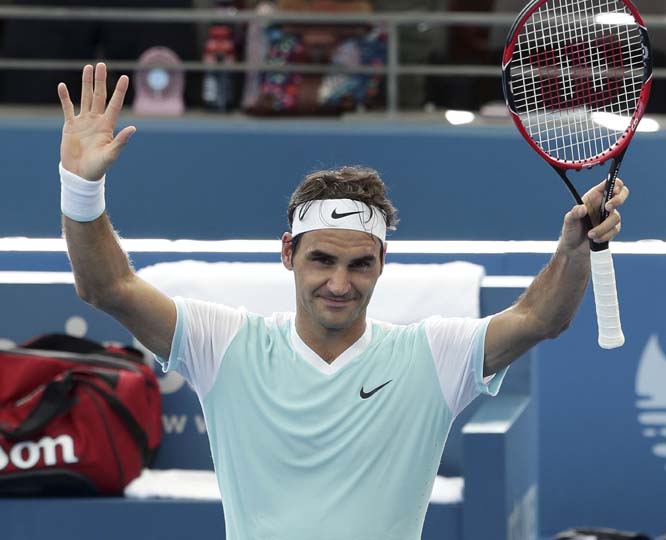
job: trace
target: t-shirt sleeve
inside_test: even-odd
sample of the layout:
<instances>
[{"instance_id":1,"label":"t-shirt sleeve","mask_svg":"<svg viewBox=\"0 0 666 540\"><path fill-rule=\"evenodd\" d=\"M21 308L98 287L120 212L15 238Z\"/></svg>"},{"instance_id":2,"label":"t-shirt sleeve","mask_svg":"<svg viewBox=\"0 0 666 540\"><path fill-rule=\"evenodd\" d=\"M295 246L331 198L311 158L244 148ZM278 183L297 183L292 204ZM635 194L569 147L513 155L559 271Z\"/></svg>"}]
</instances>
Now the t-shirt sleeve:
<instances>
[{"instance_id":1,"label":"t-shirt sleeve","mask_svg":"<svg viewBox=\"0 0 666 540\"><path fill-rule=\"evenodd\" d=\"M161 365L164 372L177 371L188 381L201 398L210 390L216 377L220 363L228 347L246 319L245 309L238 309L211 302L179 297L173 298L177 311L177 320L168 360L156 355L156 359Z\"/></svg>"},{"instance_id":2,"label":"t-shirt sleeve","mask_svg":"<svg viewBox=\"0 0 666 540\"><path fill-rule=\"evenodd\" d=\"M483 377L485 336L488 325L492 317L481 319L430 317L423 323L432 354L443 395L454 417L456 416L480 394L497 396L508 367L489 377Z\"/></svg>"}]
</instances>

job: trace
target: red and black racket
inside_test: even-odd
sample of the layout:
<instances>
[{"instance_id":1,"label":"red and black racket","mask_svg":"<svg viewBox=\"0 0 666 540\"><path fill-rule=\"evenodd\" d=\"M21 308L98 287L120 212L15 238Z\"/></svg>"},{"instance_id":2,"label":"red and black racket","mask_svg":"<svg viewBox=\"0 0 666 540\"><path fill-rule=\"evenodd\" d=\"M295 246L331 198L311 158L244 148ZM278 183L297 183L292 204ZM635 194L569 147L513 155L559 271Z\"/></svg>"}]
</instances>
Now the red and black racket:
<instances>
[{"instance_id":1,"label":"red and black racket","mask_svg":"<svg viewBox=\"0 0 666 540\"><path fill-rule=\"evenodd\" d=\"M582 204L582 199L565 173L568 169L581 170L611 160L601 211L601 221L607 217L606 202L611 198L622 159L647 105L652 79L651 55L648 33L636 7L629 0L534 0L527 5L519 15L509 33L503 56L503 87L508 108L519 131L537 153L555 169L573 195L578 204ZM604 348L620 347L624 342L620 320L612 258L607 243L601 244L590 242L592 275L599 332L599 345ZM587 225L592 228L589 216Z\"/></svg>"}]
</instances>

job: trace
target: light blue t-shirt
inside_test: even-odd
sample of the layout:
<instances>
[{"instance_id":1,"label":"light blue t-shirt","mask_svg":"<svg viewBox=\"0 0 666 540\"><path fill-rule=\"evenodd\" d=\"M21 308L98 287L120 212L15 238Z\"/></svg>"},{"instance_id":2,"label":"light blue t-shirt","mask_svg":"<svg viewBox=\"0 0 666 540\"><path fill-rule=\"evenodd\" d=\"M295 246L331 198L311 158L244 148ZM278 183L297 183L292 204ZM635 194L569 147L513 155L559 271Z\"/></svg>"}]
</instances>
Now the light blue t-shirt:
<instances>
[{"instance_id":1,"label":"light blue t-shirt","mask_svg":"<svg viewBox=\"0 0 666 540\"><path fill-rule=\"evenodd\" d=\"M367 320L365 335L329 365L302 341L295 329L293 314L279 313L267 318L213 303L176 297L177 325L168 362L160 359L165 369L178 371L191 383L201 401L223 504L227 540L418 540L447 435L455 416L480 393L497 394L506 371L499 372L487 385L483 378L484 338L489 319L431 318L406 326Z\"/></svg>"}]
</instances>

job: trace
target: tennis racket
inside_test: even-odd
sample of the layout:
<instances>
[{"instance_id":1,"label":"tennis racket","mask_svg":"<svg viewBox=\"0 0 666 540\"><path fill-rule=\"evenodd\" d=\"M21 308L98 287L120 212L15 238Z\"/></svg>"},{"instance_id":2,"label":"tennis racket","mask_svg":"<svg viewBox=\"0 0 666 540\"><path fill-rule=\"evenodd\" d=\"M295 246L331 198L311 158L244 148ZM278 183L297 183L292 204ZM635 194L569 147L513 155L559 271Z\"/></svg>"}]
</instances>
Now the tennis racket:
<instances>
[{"instance_id":1,"label":"tennis racket","mask_svg":"<svg viewBox=\"0 0 666 540\"><path fill-rule=\"evenodd\" d=\"M629 0L533 0L519 14L510 31L503 54L503 85L506 102L518 130L536 152L552 166L564 182L578 204L584 203L566 174L568 170L581 170L610 161L600 216L602 221L609 215L604 206L612 196L621 162L647 105L652 79L651 56L648 33L636 7ZM612 257L607 243L600 244L591 241L591 269L599 333L598 342L602 348L620 347L624 342L620 319ZM592 224L588 215L587 226L591 228Z\"/></svg>"}]
</instances>

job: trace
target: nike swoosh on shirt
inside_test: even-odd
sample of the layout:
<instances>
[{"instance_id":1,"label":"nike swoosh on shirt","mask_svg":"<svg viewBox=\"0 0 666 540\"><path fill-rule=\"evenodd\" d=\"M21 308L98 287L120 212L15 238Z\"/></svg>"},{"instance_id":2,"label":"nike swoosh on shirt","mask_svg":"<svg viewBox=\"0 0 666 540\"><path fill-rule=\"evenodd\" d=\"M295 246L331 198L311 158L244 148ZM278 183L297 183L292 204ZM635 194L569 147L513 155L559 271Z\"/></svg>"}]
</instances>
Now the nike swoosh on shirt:
<instances>
[{"instance_id":1,"label":"nike swoosh on shirt","mask_svg":"<svg viewBox=\"0 0 666 540\"><path fill-rule=\"evenodd\" d=\"M349 212L343 213L337 213L337 209L334 209L331 215L331 218L336 219L340 219L348 216L362 213L362 211Z\"/></svg>"},{"instance_id":2,"label":"nike swoosh on shirt","mask_svg":"<svg viewBox=\"0 0 666 540\"><path fill-rule=\"evenodd\" d=\"M362 399L366 399L370 397L384 387L389 384L393 380L390 380L368 392L364 392L363 386L360 391L360 396Z\"/></svg>"}]
</instances>

